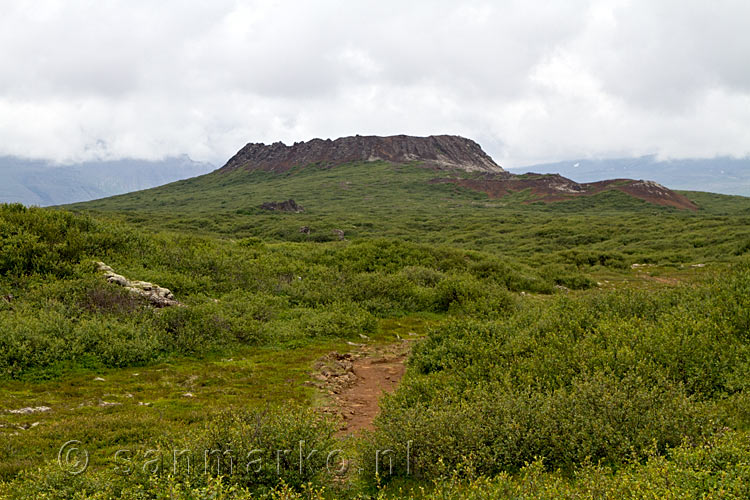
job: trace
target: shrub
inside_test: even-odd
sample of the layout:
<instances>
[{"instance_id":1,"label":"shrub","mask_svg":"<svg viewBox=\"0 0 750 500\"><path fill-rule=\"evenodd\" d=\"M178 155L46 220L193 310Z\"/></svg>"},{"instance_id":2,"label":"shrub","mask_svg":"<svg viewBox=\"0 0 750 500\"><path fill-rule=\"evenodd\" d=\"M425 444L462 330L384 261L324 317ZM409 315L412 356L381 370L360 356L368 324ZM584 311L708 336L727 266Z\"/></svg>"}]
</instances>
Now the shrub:
<instances>
[{"instance_id":1,"label":"shrub","mask_svg":"<svg viewBox=\"0 0 750 500\"><path fill-rule=\"evenodd\" d=\"M205 430L190 438L184 449L199 450L198 465L202 474L204 465L208 465L210 473L224 475L230 482L257 490L270 489L282 483L297 488L309 483L320 484L329 479L334 467L333 460L329 460L329 455L336 447L334 436L335 424L310 410L294 408L272 408L261 411L234 410L226 412L209 422ZM190 473L184 468L186 462L178 461L179 476L190 477Z\"/></svg>"},{"instance_id":2,"label":"shrub","mask_svg":"<svg viewBox=\"0 0 750 500\"><path fill-rule=\"evenodd\" d=\"M643 291L603 291L581 296L557 296L544 302L527 302L512 315L487 321L455 319L431 330L429 337L414 348L407 375L394 395L385 397L376 429L363 449L366 457L377 449L393 449L401 459L395 473L404 476L406 445L411 442L411 469L432 476L457 468L469 456L481 475L517 470L540 456L548 468L571 471L588 461L617 467L634 458L641 459L654 449L662 455L685 440L696 442L722 425L747 425L747 412L740 409L745 402L750 346L747 341L747 302L750 274L742 264L731 275L691 288L681 288L656 294ZM470 292L453 292L456 297L467 296Z\"/></svg>"}]
</instances>

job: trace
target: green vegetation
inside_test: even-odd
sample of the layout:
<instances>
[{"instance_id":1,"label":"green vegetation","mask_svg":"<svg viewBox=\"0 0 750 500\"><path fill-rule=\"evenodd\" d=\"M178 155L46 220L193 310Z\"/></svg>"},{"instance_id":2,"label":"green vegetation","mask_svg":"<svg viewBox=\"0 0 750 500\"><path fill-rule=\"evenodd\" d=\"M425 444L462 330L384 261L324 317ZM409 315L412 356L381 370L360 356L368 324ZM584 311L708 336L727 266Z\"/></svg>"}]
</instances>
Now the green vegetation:
<instances>
[{"instance_id":1,"label":"green vegetation","mask_svg":"<svg viewBox=\"0 0 750 500\"><path fill-rule=\"evenodd\" d=\"M405 446L411 442L411 472L433 477L451 472L468 460L475 472L489 476L505 471L516 471L540 456L551 470L572 471L586 461L614 467L658 453L662 454L686 441L696 443L722 427L749 429L750 339L750 266L743 264L728 276L689 288L682 287L657 294L629 290L588 294L577 298L561 296L543 303L533 303L506 319L487 321L453 321L430 332L411 356L409 375L396 394L385 398L377 430L366 448L366 454L378 449L398 449L400 459L392 476L407 475Z\"/></svg>"},{"instance_id":2,"label":"green vegetation","mask_svg":"<svg viewBox=\"0 0 750 500\"><path fill-rule=\"evenodd\" d=\"M471 470L463 469L458 473L427 481L419 488L400 487L380 489L372 494L359 494L350 498L364 499L451 500L520 499L557 500L561 498L572 498L586 500L640 500L644 498L675 499L697 498L731 500L745 500L750 494L749 469L747 459L750 447L746 434L727 433L718 435L701 446L681 446L672 450L669 457L653 454L643 463L629 463L616 470L586 463L580 467L573 478L559 472L547 472L542 459L528 465L515 474L501 473L491 478L472 475ZM0 485L0 494L13 498L85 498L94 500L113 498L166 498L177 500L249 499L319 500L344 497L341 492L305 483L297 488L284 484L260 494L247 488L228 483L217 477L211 477L202 485L189 484L169 475L153 475L142 481L133 481L131 476L112 474L69 476L53 466L24 474L23 480L10 485Z\"/></svg>"},{"instance_id":3,"label":"green vegetation","mask_svg":"<svg viewBox=\"0 0 750 500\"><path fill-rule=\"evenodd\" d=\"M227 173L215 173L148 190L70 206L73 211L81 210L109 218L128 221L149 229L181 231L233 239L253 236L268 241L318 242L338 239L331 230L342 229L349 240L384 238L478 250L515 258L535 266L552 263L571 264L616 260L622 266L643 262L673 265L722 261L742 250L750 238L750 198L684 192L702 208L697 212L658 207L615 191L553 204L527 203L522 192L498 200L448 183L429 183L435 176L460 175L412 166L375 162L322 169L311 167L280 174L236 171ZM263 202L287 200L293 197L306 211L298 214L263 211L259 207ZM303 225L312 229L309 235L298 231Z\"/></svg>"},{"instance_id":4,"label":"green vegetation","mask_svg":"<svg viewBox=\"0 0 750 500\"><path fill-rule=\"evenodd\" d=\"M0 496L6 498L748 498L750 450L750 199L684 192L702 208L695 213L656 207L615 192L548 205L529 203L523 192L498 200L448 184L429 182L437 173L416 166L372 163L326 169L306 168L280 174L238 172L208 175L158 188L56 210L0 205ZM334 435L338 422L323 418L317 408L327 396L305 384L314 361L330 351L350 351L355 343L387 344L411 333L418 339L397 392L384 398L373 432L347 440ZM105 279L93 262L102 260L120 274L169 288L184 306L158 309ZM57 464L59 446L73 438L89 451L92 463L85 473L71 476ZM169 460L173 449L212 450L208 472ZM293 198L305 208L304 213L265 212L258 205ZM350 467L344 475L327 473L326 455L337 451ZM300 464L297 446L318 451ZM247 456L259 459L257 470L244 467ZM126 461L113 459L121 448L129 450ZM346 239L340 242L333 229L343 229ZM189 463L205 465L199 453Z\"/></svg>"}]
</instances>

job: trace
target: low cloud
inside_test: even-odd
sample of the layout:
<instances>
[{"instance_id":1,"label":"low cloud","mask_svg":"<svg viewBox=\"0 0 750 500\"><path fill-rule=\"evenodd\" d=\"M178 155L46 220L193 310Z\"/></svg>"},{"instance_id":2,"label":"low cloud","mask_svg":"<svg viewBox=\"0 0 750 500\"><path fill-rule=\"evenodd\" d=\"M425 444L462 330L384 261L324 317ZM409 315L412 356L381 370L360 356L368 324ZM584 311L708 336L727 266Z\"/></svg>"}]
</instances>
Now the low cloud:
<instances>
[{"instance_id":1,"label":"low cloud","mask_svg":"<svg viewBox=\"0 0 750 500\"><path fill-rule=\"evenodd\" d=\"M750 18L750 4L741 1L695 2L601 1L531 2L463 2L431 1L397 2L175 1L48 2L5 1L0 27L0 153L65 161L98 158L153 158L186 153L197 159L221 164L246 142L292 141L356 134L411 134L456 133L477 139L497 161L508 166L574 157L655 153L673 157L728 155L743 156L750 153L750 39L743 23Z\"/></svg>"}]
</instances>

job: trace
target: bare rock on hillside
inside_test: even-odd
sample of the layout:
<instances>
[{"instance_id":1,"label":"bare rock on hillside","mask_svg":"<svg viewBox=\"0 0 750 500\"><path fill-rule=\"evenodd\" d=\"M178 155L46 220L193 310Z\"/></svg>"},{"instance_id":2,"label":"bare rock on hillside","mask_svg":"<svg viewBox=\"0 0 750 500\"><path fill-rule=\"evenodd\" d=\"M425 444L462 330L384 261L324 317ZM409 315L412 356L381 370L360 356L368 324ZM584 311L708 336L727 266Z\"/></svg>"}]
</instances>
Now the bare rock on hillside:
<instances>
[{"instance_id":1,"label":"bare rock on hillside","mask_svg":"<svg viewBox=\"0 0 750 500\"><path fill-rule=\"evenodd\" d=\"M15 409L7 410L6 409L7 413L24 415L36 413L41 413L46 412L51 410L51 408L47 406L39 406L37 407L27 407L19 409Z\"/></svg>"},{"instance_id":2,"label":"bare rock on hillside","mask_svg":"<svg viewBox=\"0 0 750 500\"><path fill-rule=\"evenodd\" d=\"M652 204L687 210L697 210L698 206L685 196L652 181L625 179L616 179L585 183L578 183L558 174L541 174L529 173L521 175L515 175L507 174L489 174L473 178L444 177L432 179L431 183L452 183L472 190L486 193L491 198L500 198L513 193L528 192L529 198L523 203L538 202L555 202L568 200L579 197L591 196L607 191L619 191Z\"/></svg>"},{"instance_id":3,"label":"bare rock on hillside","mask_svg":"<svg viewBox=\"0 0 750 500\"><path fill-rule=\"evenodd\" d=\"M111 267L101 262L96 262L98 270L103 272L107 281L123 287L131 294L146 298L154 307L185 306L174 298L173 293L168 289L149 282L141 281L132 281L121 275L115 273Z\"/></svg>"},{"instance_id":4,"label":"bare rock on hillside","mask_svg":"<svg viewBox=\"0 0 750 500\"><path fill-rule=\"evenodd\" d=\"M294 213L300 213L304 211L304 209L301 205L297 204L294 199L290 199L285 201L279 202L265 202L259 207L264 210L275 211L287 212Z\"/></svg>"},{"instance_id":5,"label":"bare rock on hillside","mask_svg":"<svg viewBox=\"0 0 750 500\"><path fill-rule=\"evenodd\" d=\"M499 173L504 172L476 142L459 136L443 135L420 137L401 135L384 137L355 135L332 140L315 139L305 142L299 142L289 146L279 142L268 145L261 143L249 143L230 159L220 171L231 171L239 169L284 172L296 167L305 167L311 165L327 167L357 162L388 161L394 163L418 162L426 166L444 169L454 169L472 172Z\"/></svg>"}]
</instances>

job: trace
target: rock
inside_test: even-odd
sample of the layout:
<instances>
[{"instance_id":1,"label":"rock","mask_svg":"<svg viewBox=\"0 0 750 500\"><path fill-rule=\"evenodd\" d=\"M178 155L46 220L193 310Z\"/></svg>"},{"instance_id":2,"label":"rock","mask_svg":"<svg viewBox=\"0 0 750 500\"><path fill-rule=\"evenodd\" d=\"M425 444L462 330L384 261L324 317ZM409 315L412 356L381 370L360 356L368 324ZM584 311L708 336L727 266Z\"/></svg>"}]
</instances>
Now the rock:
<instances>
[{"instance_id":1,"label":"rock","mask_svg":"<svg viewBox=\"0 0 750 500\"><path fill-rule=\"evenodd\" d=\"M130 282L124 277L120 275L114 274L108 274L106 277L108 282L117 284L124 287L128 287L130 286Z\"/></svg>"},{"instance_id":2,"label":"rock","mask_svg":"<svg viewBox=\"0 0 750 500\"><path fill-rule=\"evenodd\" d=\"M353 372L353 356L350 354L343 354L333 351L323 356L317 360L314 366L314 371L310 374L313 380L312 385L319 388L324 389L331 394L338 394L344 389L352 385L356 381L357 377Z\"/></svg>"},{"instance_id":3,"label":"rock","mask_svg":"<svg viewBox=\"0 0 750 500\"><path fill-rule=\"evenodd\" d=\"M98 270L104 273L106 280L111 283L116 284L123 287L132 294L147 299L154 307L185 306L174 299L173 293L168 289L155 284L143 281L131 281L121 275L114 273L113 269L102 262L96 262Z\"/></svg>"},{"instance_id":4,"label":"rock","mask_svg":"<svg viewBox=\"0 0 750 500\"><path fill-rule=\"evenodd\" d=\"M279 202L265 202L261 204L260 208L264 210L274 211L278 211L296 213L300 213L304 211L303 207L297 204L295 200L291 199L285 201Z\"/></svg>"},{"instance_id":5,"label":"rock","mask_svg":"<svg viewBox=\"0 0 750 500\"><path fill-rule=\"evenodd\" d=\"M41 413L46 412L51 410L51 408L46 406L40 406L36 407L29 407L13 410L5 410L9 413L14 414L26 414Z\"/></svg>"},{"instance_id":6,"label":"rock","mask_svg":"<svg viewBox=\"0 0 750 500\"><path fill-rule=\"evenodd\" d=\"M343 240L345 239L344 235L345 235L344 231L340 229L333 229L332 232L332 234L338 238L339 240Z\"/></svg>"},{"instance_id":7,"label":"rock","mask_svg":"<svg viewBox=\"0 0 750 500\"><path fill-rule=\"evenodd\" d=\"M653 204L689 210L697 210L698 206L683 195L682 195L650 181L637 181L630 179L615 179L586 183L579 183L558 174L544 174L528 173L521 175L516 175L505 172L500 172L467 178L458 176L446 176L433 179L429 183L452 183L471 190L486 193L491 198L499 199L515 192L527 191L532 201L549 203L563 201L573 198L591 196L607 191L618 191Z\"/></svg>"},{"instance_id":8,"label":"rock","mask_svg":"<svg viewBox=\"0 0 750 500\"><path fill-rule=\"evenodd\" d=\"M426 167L446 169L459 169L464 171L494 173L505 172L481 148L476 142L459 136L443 135L420 137L400 135L386 137L357 135L333 140L314 139L289 146L279 142L269 145L258 143L251 143L242 148L220 171L232 171L238 169L284 172L296 167L314 165L321 167L328 167L357 162L387 161L394 163L418 163Z\"/></svg>"},{"instance_id":9,"label":"rock","mask_svg":"<svg viewBox=\"0 0 750 500\"><path fill-rule=\"evenodd\" d=\"M308 234L309 235L311 231L309 226L303 226L299 229L299 233L306 234Z\"/></svg>"},{"instance_id":10,"label":"rock","mask_svg":"<svg viewBox=\"0 0 750 500\"><path fill-rule=\"evenodd\" d=\"M97 266L99 270L106 273L110 273L114 274L114 273L113 269L102 262L96 262Z\"/></svg>"}]
</instances>

